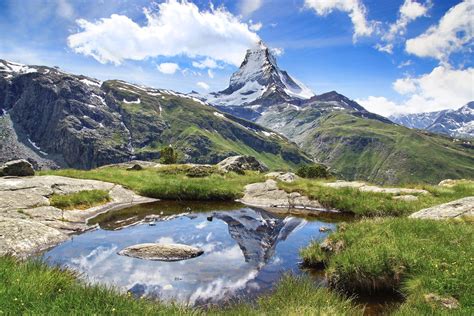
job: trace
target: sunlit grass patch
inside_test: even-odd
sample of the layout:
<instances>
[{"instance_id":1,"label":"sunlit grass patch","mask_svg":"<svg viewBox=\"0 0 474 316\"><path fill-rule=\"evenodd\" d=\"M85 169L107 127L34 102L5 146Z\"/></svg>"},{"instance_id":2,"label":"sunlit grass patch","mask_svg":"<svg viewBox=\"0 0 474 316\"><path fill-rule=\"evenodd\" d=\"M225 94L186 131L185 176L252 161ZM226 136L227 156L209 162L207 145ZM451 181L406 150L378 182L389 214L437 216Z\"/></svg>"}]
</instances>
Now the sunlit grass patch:
<instances>
[{"instance_id":1,"label":"sunlit grass patch","mask_svg":"<svg viewBox=\"0 0 474 316\"><path fill-rule=\"evenodd\" d=\"M86 190L67 194L54 194L49 198L50 202L50 205L59 208L63 210L78 209L85 209L106 203L110 201L109 192L102 190Z\"/></svg>"}]
</instances>

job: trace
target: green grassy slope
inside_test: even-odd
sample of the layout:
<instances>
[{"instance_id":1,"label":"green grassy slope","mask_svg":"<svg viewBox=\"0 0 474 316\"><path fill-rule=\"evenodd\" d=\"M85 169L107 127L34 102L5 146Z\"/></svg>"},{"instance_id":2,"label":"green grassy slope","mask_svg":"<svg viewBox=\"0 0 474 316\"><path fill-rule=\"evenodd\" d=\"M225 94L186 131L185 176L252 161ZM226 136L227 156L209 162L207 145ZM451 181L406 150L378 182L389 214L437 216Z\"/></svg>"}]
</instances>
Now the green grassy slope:
<instances>
[{"instance_id":1,"label":"green grassy slope","mask_svg":"<svg viewBox=\"0 0 474 316\"><path fill-rule=\"evenodd\" d=\"M474 146L460 141L454 141L450 138L410 129L393 124L388 124L375 119L369 119L356 116L347 112L334 112L319 118L319 124L308 134L300 145L319 161L328 164L338 173L348 179L360 179L378 183L435 183L448 178L474 178Z\"/></svg>"},{"instance_id":2,"label":"green grassy slope","mask_svg":"<svg viewBox=\"0 0 474 316\"><path fill-rule=\"evenodd\" d=\"M271 168L287 169L309 161L307 156L300 151L296 145L289 142L285 138L251 122L236 118L230 115L221 113L216 109L197 100L165 90L149 90L119 81L106 81L103 86L119 103L119 110L132 136L132 144L138 157L144 159L150 159L158 157L161 147L171 144L177 148L180 154L178 158L182 161L201 163L215 163L231 155L246 154L254 156Z\"/></svg>"}]
</instances>

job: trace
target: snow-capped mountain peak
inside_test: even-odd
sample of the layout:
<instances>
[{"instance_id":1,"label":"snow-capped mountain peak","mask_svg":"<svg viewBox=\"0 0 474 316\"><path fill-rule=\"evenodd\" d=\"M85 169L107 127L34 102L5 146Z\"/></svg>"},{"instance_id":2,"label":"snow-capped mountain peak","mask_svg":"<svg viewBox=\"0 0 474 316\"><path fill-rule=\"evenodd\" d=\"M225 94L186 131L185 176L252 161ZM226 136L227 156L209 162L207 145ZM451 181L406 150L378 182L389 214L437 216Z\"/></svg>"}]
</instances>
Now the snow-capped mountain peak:
<instances>
[{"instance_id":1,"label":"snow-capped mountain peak","mask_svg":"<svg viewBox=\"0 0 474 316\"><path fill-rule=\"evenodd\" d=\"M220 92L210 94L209 102L218 106L243 106L250 105L255 107L269 105L267 104L260 104L259 100L265 98L264 103L268 103L269 98L278 102L295 102L311 98L314 94L311 90L279 68L277 62L270 49L263 42L259 42L254 48L248 49L245 58L240 67L231 77L228 88Z\"/></svg>"}]
</instances>

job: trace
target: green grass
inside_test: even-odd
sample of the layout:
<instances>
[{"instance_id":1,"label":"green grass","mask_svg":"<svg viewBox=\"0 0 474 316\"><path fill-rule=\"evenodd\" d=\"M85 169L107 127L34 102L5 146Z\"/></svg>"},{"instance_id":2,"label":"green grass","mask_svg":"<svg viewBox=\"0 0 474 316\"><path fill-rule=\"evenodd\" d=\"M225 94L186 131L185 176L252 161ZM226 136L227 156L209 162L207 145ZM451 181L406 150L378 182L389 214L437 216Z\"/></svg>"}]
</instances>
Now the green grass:
<instances>
[{"instance_id":1,"label":"green grass","mask_svg":"<svg viewBox=\"0 0 474 316\"><path fill-rule=\"evenodd\" d=\"M426 183L435 184L444 179L474 178L474 147L447 137L410 129L398 125L385 123L379 120L362 118L345 112L329 113L320 118L318 126L308 133L301 145L318 161L330 165L333 170L349 179L359 179L382 184Z\"/></svg>"},{"instance_id":2,"label":"green grass","mask_svg":"<svg viewBox=\"0 0 474 316\"><path fill-rule=\"evenodd\" d=\"M314 180L300 179L292 183L279 182L279 186L288 192L298 192L308 196L313 199L317 200L326 207L354 213L358 216L401 216L410 214L421 209L455 200L465 197L474 195L474 181L461 183L451 188L427 185L412 186L412 187L429 191L430 195L418 195L418 201L404 201L392 199L393 195L383 193L361 192L356 189L350 188L341 188L339 189L323 186L322 181Z\"/></svg>"},{"instance_id":3,"label":"green grass","mask_svg":"<svg viewBox=\"0 0 474 316\"><path fill-rule=\"evenodd\" d=\"M207 311L142 299L135 299L126 294L120 294L113 289L100 286L93 286L77 280L76 275L67 271L49 267L38 261L28 261L20 262L10 257L0 257L0 314L17 315L25 314L46 315L67 315L71 314L84 315L98 314L103 315L117 314L126 315L277 315L361 315L361 309L357 307L348 300L325 289L315 287L309 279L290 276L284 277L278 285L273 293L262 297L254 304L238 304L229 306L224 309L218 308L212 308Z\"/></svg>"},{"instance_id":4,"label":"green grass","mask_svg":"<svg viewBox=\"0 0 474 316\"><path fill-rule=\"evenodd\" d=\"M141 195L149 197L161 199L184 200L234 200L242 196L243 189L246 184L264 181L264 175L254 172L248 172L244 175L238 175L234 173L222 174L212 174L206 177L198 178L187 177L185 172L176 171L171 172L172 166L168 166L161 171L154 169L148 169L137 171L127 171L123 169L113 167L96 169L88 171L68 169L64 170L48 171L40 172L41 175L49 174L84 179L92 179L110 182L119 184L131 189Z\"/></svg>"},{"instance_id":5,"label":"green grass","mask_svg":"<svg viewBox=\"0 0 474 316\"><path fill-rule=\"evenodd\" d=\"M399 290L407 298L396 314L407 315L453 314L438 303L428 302L424 296L432 293L445 298L454 298L459 301L460 308L454 311L460 315L474 315L474 284L471 279L474 274L474 225L464 222L421 220L405 218L388 218L380 219L364 220L346 225L343 229L329 236L331 243L340 242L343 246L342 250L334 254L323 254L315 242L302 252L305 262L316 264L315 260L325 257L330 284L335 288L351 292L390 290Z\"/></svg>"},{"instance_id":6,"label":"green grass","mask_svg":"<svg viewBox=\"0 0 474 316\"><path fill-rule=\"evenodd\" d=\"M86 209L98 205L103 204L110 201L109 192L102 190L85 190L74 193L64 194L54 194L49 198L50 202L50 205L64 210L75 209Z\"/></svg>"}]
</instances>

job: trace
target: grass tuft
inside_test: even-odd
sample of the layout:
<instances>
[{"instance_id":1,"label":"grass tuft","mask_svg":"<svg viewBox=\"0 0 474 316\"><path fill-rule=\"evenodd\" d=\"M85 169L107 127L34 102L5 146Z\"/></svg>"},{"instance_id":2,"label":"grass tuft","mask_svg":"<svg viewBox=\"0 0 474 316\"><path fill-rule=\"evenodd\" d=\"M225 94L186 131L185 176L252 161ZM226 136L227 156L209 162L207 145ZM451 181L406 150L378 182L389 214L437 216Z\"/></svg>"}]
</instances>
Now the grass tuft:
<instances>
[{"instance_id":1,"label":"grass tuft","mask_svg":"<svg viewBox=\"0 0 474 316\"><path fill-rule=\"evenodd\" d=\"M334 188L323 186L321 181L304 179L300 179L292 183L280 182L278 186L288 192L298 192L318 201L327 208L332 208L347 212L351 212L359 216L404 216L425 208L462 198L474 195L474 182L463 182L449 188L429 185L413 186L412 187L426 190L431 193L428 195L418 195L418 201L412 201L394 200L391 194L367 192L361 192L354 188Z\"/></svg>"},{"instance_id":2,"label":"grass tuft","mask_svg":"<svg viewBox=\"0 0 474 316\"><path fill-rule=\"evenodd\" d=\"M447 313L448 309L425 300L427 296L433 295L445 298L454 298L461 306L455 310L464 315L474 315L474 283L469 281L474 273L474 225L462 222L422 220L405 218L368 219L348 224L344 232L336 232L330 236L331 240L344 242L344 250L327 257L327 273L331 285L338 289L350 292L371 292L387 290L401 291L406 298L398 313L405 315L430 315L434 313ZM310 263L320 255L319 245L313 243L301 253L304 259Z\"/></svg>"},{"instance_id":3,"label":"grass tuft","mask_svg":"<svg viewBox=\"0 0 474 316\"><path fill-rule=\"evenodd\" d=\"M234 200L241 197L245 185L252 183L264 181L264 176L256 172L248 172L244 175L238 175L234 173L221 174L213 173L208 176L202 177L192 177L186 176L190 169L174 165L170 165L162 169L146 169L132 172L122 169L113 167L96 169L87 171L70 169L41 172L42 175L49 174L84 179L92 179L110 182L122 185L133 190L138 194L149 197L168 200Z\"/></svg>"},{"instance_id":4,"label":"grass tuft","mask_svg":"<svg viewBox=\"0 0 474 316\"><path fill-rule=\"evenodd\" d=\"M53 194L50 198L50 205L58 208L63 210L80 209L85 209L106 203L110 201L109 192L102 190L85 190L74 193L66 194Z\"/></svg>"}]
</instances>

